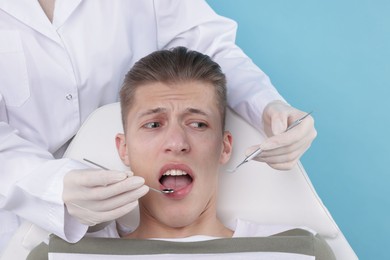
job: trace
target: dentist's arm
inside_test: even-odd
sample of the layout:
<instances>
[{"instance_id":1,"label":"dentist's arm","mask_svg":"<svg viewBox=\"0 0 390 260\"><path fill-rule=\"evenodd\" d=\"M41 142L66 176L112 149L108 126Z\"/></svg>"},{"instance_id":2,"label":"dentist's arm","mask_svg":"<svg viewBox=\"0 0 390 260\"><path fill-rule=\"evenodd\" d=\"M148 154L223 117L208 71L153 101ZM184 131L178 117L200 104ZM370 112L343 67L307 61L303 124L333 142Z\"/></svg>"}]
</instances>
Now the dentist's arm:
<instances>
[{"instance_id":1,"label":"dentist's arm","mask_svg":"<svg viewBox=\"0 0 390 260\"><path fill-rule=\"evenodd\" d=\"M20 217L33 223L49 232L53 233L69 242L76 242L84 236L89 225L111 220L121 216L132 210L136 205L136 200L147 192L148 188L143 185L143 181L136 177L127 177L128 173L96 170L90 170L85 164L67 158L56 159L47 151L22 138L17 131L5 122L0 120L0 173L1 177L0 188L0 208L14 213ZM4 115L0 119L6 119Z\"/></svg>"},{"instance_id":2,"label":"dentist's arm","mask_svg":"<svg viewBox=\"0 0 390 260\"><path fill-rule=\"evenodd\" d=\"M20 217L33 223L51 233L53 233L67 241L72 242L78 241L85 233L88 227L67 214L62 200L63 178L66 173L74 169L78 169L87 168L87 166L73 160L67 159L54 159L51 153L21 137L18 131L5 122L0 120L0 173L1 177L0 188L0 209L12 212Z\"/></svg>"},{"instance_id":3,"label":"dentist's arm","mask_svg":"<svg viewBox=\"0 0 390 260\"><path fill-rule=\"evenodd\" d=\"M316 135L313 119L306 120L293 131L278 135L286 129L287 125L305 113L288 105L272 84L267 75L259 68L252 61L235 43L237 25L234 21L217 15L203 0L185 1L176 0L171 2L169 9L156 0L156 18L159 25L159 48L169 48L175 46L182 45L209 55L220 65L227 77L228 101L229 106L254 126L261 131L265 130L270 137L262 145L265 150L257 160L268 163L274 169L291 169L310 145ZM167 14L178 13L176 20Z\"/></svg>"}]
</instances>

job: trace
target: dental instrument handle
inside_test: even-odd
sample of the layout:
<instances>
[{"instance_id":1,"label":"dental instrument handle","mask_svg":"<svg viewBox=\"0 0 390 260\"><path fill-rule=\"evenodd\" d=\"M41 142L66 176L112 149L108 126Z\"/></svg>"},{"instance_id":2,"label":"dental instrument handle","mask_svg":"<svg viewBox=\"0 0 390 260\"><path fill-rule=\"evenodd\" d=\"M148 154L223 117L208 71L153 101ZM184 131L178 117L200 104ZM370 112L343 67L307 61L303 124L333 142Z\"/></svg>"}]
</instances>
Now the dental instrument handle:
<instances>
[{"instance_id":1,"label":"dental instrument handle","mask_svg":"<svg viewBox=\"0 0 390 260\"><path fill-rule=\"evenodd\" d=\"M166 194L173 193L174 191L174 189L171 189L167 188L162 190L158 190L151 187L149 187L150 190L160 193ZM105 170L109 170L109 169L97 163L85 158L83 158L83 160L96 166L100 168Z\"/></svg>"},{"instance_id":2,"label":"dental instrument handle","mask_svg":"<svg viewBox=\"0 0 390 260\"><path fill-rule=\"evenodd\" d=\"M289 125L285 131L286 132L290 130L300 124L305 118L311 114L312 114L312 111L308 113L304 116L296 120L290 125Z\"/></svg>"},{"instance_id":3,"label":"dental instrument handle","mask_svg":"<svg viewBox=\"0 0 390 260\"><path fill-rule=\"evenodd\" d=\"M233 169L228 169L227 171L231 173L235 172L241 165L248 162L258 155L262 152L261 148L260 147L258 148L248 156L239 164Z\"/></svg>"},{"instance_id":4,"label":"dental instrument handle","mask_svg":"<svg viewBox=\"0 0 390 260\"><path fill-rule=\"evenodd\" d=\"M109 170L109 169L92 161L88 160L90 159L83 158L83 160L96 166L100 168L105 170Z\"/></svg>"},{"instance_id":5,"label":"dental instrument handle","mask_svg":"<svg viewBox=\"0 0 390 260\"><path fill-rule=\"evenodd\" d=\"M248 156L245 158L246 163L247 162L251 160L262 152L262 150L260 147L258 148Z\"/></svg>"}]
</instances>

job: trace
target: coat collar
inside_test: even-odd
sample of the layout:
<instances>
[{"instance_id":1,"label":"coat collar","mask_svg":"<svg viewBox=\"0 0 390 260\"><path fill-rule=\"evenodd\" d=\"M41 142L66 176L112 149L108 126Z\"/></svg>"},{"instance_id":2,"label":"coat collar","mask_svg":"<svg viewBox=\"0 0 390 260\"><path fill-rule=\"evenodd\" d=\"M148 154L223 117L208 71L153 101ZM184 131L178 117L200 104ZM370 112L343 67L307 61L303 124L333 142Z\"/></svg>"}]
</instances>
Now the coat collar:
<instances>
[{"instance_id":1,"label":"coat collar","mask_svg":"<svg viewBox=\"0 0 390 260\"><path fill-rule=\"evenodd\" d=\"M0 3L0 9L4 11L10 15L14 17L26 25L56 42L61 43L61 40L56 30L61 27L74 11L81 2L83 0L56 0L56 6L54 12L54 19L53 24L49 21L39 4L37 0L2 0Z\"/></svg>"}]
</instances>

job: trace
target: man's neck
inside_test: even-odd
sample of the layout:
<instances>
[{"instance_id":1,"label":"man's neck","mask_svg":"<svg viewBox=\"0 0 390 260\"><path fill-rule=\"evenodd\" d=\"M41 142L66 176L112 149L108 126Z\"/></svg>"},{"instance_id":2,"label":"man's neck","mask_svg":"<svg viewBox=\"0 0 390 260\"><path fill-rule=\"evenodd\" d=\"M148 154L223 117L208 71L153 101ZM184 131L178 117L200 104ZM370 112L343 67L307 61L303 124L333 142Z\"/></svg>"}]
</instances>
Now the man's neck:
<instances>
[{"instance_id":1,"label":"man's neck","mask_svg":"<svg viewBox=\"0 0 390 260\"><path fill-rule=\"evenodd\" d=\"M157 221L148 217L143 217L141 214L141 219L139 227L132 233L124 238L136 238L140 239L159 238L181 238L193 236L198 235L210 236L215 237L232 237L233 233L234 232L224 226L217 217L201 218L195 222L185 226L181 227L171 227Z\"/></svg>"},{"instance_id":2,"label":"man's neck","mask_svg":"<svg viewBox=\"0 0 390 260\"><path fill-rule=\"evenodd\" d=\"M46 15L52 24L53 21L53 19L55 4L55 0L38 0L38 1Z\"/></svg>"}]
</instances>

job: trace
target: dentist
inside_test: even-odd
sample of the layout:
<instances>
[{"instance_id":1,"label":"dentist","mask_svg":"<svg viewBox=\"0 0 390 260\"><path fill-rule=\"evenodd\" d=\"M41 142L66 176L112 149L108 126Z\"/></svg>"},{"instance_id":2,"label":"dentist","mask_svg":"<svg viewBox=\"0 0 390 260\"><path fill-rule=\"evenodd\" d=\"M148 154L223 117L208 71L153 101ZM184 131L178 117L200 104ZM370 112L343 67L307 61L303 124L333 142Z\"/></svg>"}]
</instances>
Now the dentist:
<instances>
[{"instance_id":1,"label":"dentist","mask_svg":"<svg viewBox=\"0 0 390 260\"><path fill-rule=\"evenodd\" d=\"M306 120L293 130L283 133L289 123L305 114L287 104L272 85L268 77L235 45L236 23L218 15L202 0L145 0L141 1L121 0L37 0L2 0L0 4L0 221L0 252L20 224L21 219L25 219L70 242L77 242L87 231L88 227L123 216L137 206L138 199L148 192L141 177L128 177L124 172L90 170L86 164L61 157L72 138L90 113L100 106L118 101L118 93L125 74L137 60L154 51L181 45L207 54L220 64L228 79L228 105L256 127L265 131L270 137L261 145L264 152L257 160L267 163L272 167L283 170L293 167L315 138L316 132L313 119Z\"/></svg>"}]
</instances>

